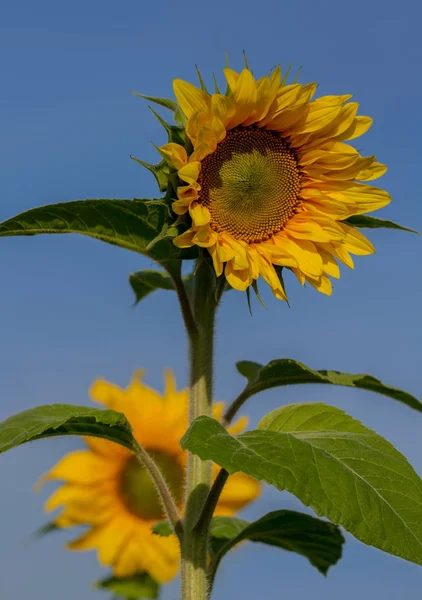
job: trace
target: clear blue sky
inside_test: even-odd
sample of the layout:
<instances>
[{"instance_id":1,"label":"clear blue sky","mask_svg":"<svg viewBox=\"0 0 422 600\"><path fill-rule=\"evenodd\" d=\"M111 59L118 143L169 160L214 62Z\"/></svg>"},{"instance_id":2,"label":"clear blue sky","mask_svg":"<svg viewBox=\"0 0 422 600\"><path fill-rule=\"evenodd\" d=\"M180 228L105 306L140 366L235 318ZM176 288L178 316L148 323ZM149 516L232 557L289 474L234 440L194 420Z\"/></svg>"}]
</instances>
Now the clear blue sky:
<instances>
[{"instance_id":1,"label":"clear blue sky","mask_svg":"<svg viewBox=\"0 0 422 600\"><path fill-rule=\"evenodd\" d=\"M420 40L421 5L415 0L380 0L279 2L275 0L151 1L16 0L3 3L0 12L0 220L37 205L89 197L147 197L157 194L153 178L129 159L130 153L147 160L157 157L150 141L163 142L163 133L144 103L130 94L129 89L160 96L171 95L171 79L178 77L194 80L195 62L207 77L224 66L224 51L228 50L233 66L241 68L241 52L244 48L256 74L265 74L275 63L303 65L301 81L319 81L321 94L353 93L363 113L375 117L374 128L357 143L365 155L374 153L390 167L382 182L394 197L382 215L422 231L422 207L420 195L420 117L422 46ZM163 367L174 367L181 385L186 383L185 343L175 300L169 292L159 293L134 310L127 278L130 272L149 265L143 257L81 236L0 239L0 336L1 418L43 402L86 403L88 386L99 375L125 386L134 368L146 367L148 383L161 389ZM370 235L377 248L376 256L357 259L355 273L345 269L331 299L299 286L291 276L287 280L291 309L263 291L268 311L256 305L252 319L241 293L228 293L220 314L216 348L216 397L229 401L243 386L233 366L240 358L262 361L290 356L317 368L368 372L422 397L421 267L422 240L414 235L380 230ZM32 545L25 538L44 521L42 506L48 490L34 496L31 489L35 479L67 451L78 446L77 439L63 438L21 447L0 458L1 495L0 590L2 598L69 600L108 597L89 590L90 583L103 575L93 553L75 554L60 549L67 535L56 535ZM343 560L324 578L299 556L246 544L224 562L214 593L219 600L314 596L328 600L381 597L385 600L420 598L422 579L421 568L358 543L348 536ZM422 415L388 399L360 391L320 387L274 389L250 400L247 409L253 421L282 403L319 400L341 407L395 443L422 475ZM261 501L244 513L248 519L282 507L301 509L294 497L267 489ZM175 584L163 593L166 600L179 597Z\"/></svg>"}]
</instances>

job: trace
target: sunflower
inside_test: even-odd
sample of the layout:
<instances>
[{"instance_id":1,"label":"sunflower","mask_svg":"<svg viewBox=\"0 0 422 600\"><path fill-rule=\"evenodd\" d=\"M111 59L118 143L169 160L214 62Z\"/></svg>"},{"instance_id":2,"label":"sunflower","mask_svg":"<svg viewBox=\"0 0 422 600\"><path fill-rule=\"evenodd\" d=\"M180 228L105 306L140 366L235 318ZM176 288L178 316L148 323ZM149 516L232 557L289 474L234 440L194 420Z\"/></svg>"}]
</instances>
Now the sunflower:
<instances>
[{"instance_id":1,"label":"sunflower","mask_svg":"<svg viewBox=\"0 0 422 600\"><path fill-rule=\"evenodd\" d=\"M111 566L116 577L124 577L147 571L156 581L166 582L172 579L178 571L180 558L177 536L161 537L152 533L151 527L165 517L155 489L147 473L128 450L112 442L100 438L86 437L88 449L71 452L56 464L42 479L65 481L48 500L45 507L48 512L63 506L61 514L55 520L56 525L63 528L81 525L90 527L82 536L67 545L72 550L97 549L99 562L104 566ZM184 492L184 482L187 453L182 451L179 442L187 428L188 390L177 391L172 372L167 372L165 378L165 391L163 396L141 382L142 372L138 371L127 388L123 389L104 380L96 380L91 389L91 398L109 408L125 414L132 426L135 438L154 458L166 479L181 510ZM223 491L216 511L217 515L232 515L257 497L260 492L259 483L238 472L230 477ZM244 416L228 430L236 434L244 429L248 420ZM213 408L213 416L220 419L224 404L216 403ZM217 475L218 467L214 464L213 477Z\"/></svg>"},{"instance_id":2,"label":"sunflower","mask_svg":"<svg viewBox=\"0 0 422 600\"><path fill-rule=\"evenodd\" d=\"M375 160L375 156L364 157L348 142L367 132L372 123L371 117L357 115L358 103L350 101L351 95L325 96L312 100L317 87L315 83L286 85L279 68L256 81L248 67L238 73L226 67L224 71L228 86L226 95L208 92L180 79L174 80L174 91L180 108L186 118L187 147L170 142L160 148L161 154L178 173L177 199L171 204L176 215L189 214L189 228L173 241L180 249L195 246L209 249L217 276L224 274L232 288L244 291L261 276L271 288L276 298L287 299L281 280L281 266L293 270L302 285L307 282L324 294L330 295L332 288L330 277L340 278L338 260L353 269L352 255L367 255L375 252L372 244L358 231L345 222L347 218L385 207L391 200L388 192L361 182L374 180L385 173L386 167Z\"/></svg>"}]
</instances>

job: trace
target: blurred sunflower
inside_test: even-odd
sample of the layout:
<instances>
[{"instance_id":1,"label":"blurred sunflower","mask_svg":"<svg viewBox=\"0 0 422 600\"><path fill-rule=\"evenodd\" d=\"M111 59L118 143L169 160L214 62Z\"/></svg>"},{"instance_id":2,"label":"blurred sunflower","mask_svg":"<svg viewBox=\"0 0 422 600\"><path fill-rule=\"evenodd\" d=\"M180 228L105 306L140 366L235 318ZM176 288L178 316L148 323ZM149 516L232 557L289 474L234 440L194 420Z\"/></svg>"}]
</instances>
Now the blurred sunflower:
<instances>
[{"instance_id":1,"label":"blurred sunflower","mask_svg":"<svg viewBox=\"0 0 422 600\"><path fill-rule=\"evenodd\" d=\"M63 528L81 525L90 526L84 534L67 545L72 550L97 549L99 562L105 566L111 566L116 577L125 577L147 571L157 582L167 582L175 576L179 567L179 548L176 536L161 537L152 533L151 527L165 517L155 489L147 473L130 451L112 442L98 438L86 437L88 449L73 452L63 457L42 480L60 480L66 483L54 492L45 505L47 512L63 507L61 514L55 520L56 525ZM141 382L142 372L137 371L127 389L123 389L104 380L96 380L90 391L92 399L110 408L125 414L132 426L135 438L151 454L162 471L181 510L184 491L184 478L187 454L181 450L179 442L187 428L188 390L177 391L174 376L168 371L165 378L165 391L163 396ZM231 515L255 499L260 493L259 483L238 472L230 477L223 491L216 511L217 515ZM228 430L237 434L248 424L245 416ZM223 403L216 403L212 414L216 418L221 418ZM214 465L214 478L218 472L218 467Z\"/></svg>"},{"instance_id":2,"label":"blurred sunflower","mask_svg":"<svg viewBox=\"0 0 422 600\"><path fill-rule=\"evenodd\" d=\"M360 182L375 180L386 172L386 167L375 160L375 156L365 157L345 141L354 139L366 132L372 124L372 118L357 115L358 103L350 101L351 95L324 96L312 101L317 87L315 83L286 85L278 68L271 74L256 81L248 67L238 73L226 67L224 71L228 86L226 95L209 93L179 79L174 80L174 91L180 107L186 118L187 146L169 143L160 148L161 154L178 173L177 200L172 204L175 214L190 213L190 228L173 240L178 247L185 248L196 245L208 249L218 276L223 273L233 289L246 290L260 275L268 283L276 297L286 299L278 267L289 267L303 285L306 281L322 293L331 294L331 277L340 277L337 259L352 269L354 265L350 254L367 255L375 252L372 244L359 232L343 221L349 217L384 207L391 201L388 192Z\"/></svg>"}]
</instances>

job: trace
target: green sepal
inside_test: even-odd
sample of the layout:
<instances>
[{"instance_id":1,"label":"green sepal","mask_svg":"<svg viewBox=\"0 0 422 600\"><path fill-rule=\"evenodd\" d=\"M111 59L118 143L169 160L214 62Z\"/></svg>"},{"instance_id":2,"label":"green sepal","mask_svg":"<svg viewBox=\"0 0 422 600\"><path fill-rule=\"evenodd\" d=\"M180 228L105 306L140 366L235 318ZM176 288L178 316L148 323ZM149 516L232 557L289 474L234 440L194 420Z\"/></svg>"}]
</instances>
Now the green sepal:
<instances>
[{"instance_id":1,"label":"green sepal","mask_svg":"<svg viewBox=\"0 0 422 600\"><path fill-rule=\"evenodd\" d=\"M216 94L220 94L220 92L218 84L215 73L213 71L213 77L215 92Z\"/></svg>"},{"instance_id":2,"label":"green sepal","mask_svg":"<svg viewBox=\"0 0 422 600\"><path fill-rule=\"evenodd\" d=\"M293 62L291 62L286 71L281 81L281 86L285 86L287 82L289 76L293 65Z\"/></svg>"},{"instance_id":3,"label":"green sepal","mask_svg":"<svg viewBox=\"0 0 422 600\"><path fill-rule=\"evenodd\" d=\"M149 101L166 108L170 110L175 113L178 107L178 103L170 99L165 98L153 97L135 92L131 91L132 94L136 96Z\"/></svg>"},{"instance_id":4,"label":"green sepal","mask_svg":"<svg viewBox=\"0 0 422 600\"><path fill-rule=\"evenodd\" d=\"M185 147L186 141L186 137L185 128L169 124L150 106L148 107L154 115L167 132L168 138L168 143L175 143Z\"/></svg>"},{"instance_id":5,"label":"green sepal","mask_svg":"<svg viewBox=\"0 0 422 600\"><path fill-rule=\"evenodd\" d=\"M114 598L123 598L128 600L154 599L158 598L160 586L149 574L145 572L130 577L120 578L111 576L94 583L94 588L111 591L115 594Z\"/></svg>"},{"instance_id":6,"label":"green sepal","mask_svg":"<svg viewBox=\"0 0 422 600\"><path fill-rule=\"evenodd\" d=\"M160 191L165 192L168 187L168 178L170 173L170 169L166 161L164 159L159 163L154 165L143 161L131 155L130 158L145 168L153 174L157 182Z\"/></svg>"},{"instance_id":7,"label":"green sepal","mask_svg":"<svg viewBox=\"0 0 422 600\"><path fill-rule=\"evenodd\" d=\"M52 533L63 530L56 523L55 521L51 521L46 523L40 527L33 533L31 534L30 539L37 540L35 539L40 539L51 533Z\"/></svg>"},{"instance_id":8,"label":"green sepal","mask_svg":"<svg viewBox=\"0 0 422 600\"><path fill-rule=\"evenodd\" d=\"M255 294L263 308L267 310L269 310L268 309L264 303L261 296L258 288L258 284L256 280L253 280L251 285L255 293Z\"/></svg>"},{"instance_id":9,"label":"green sepal","mask_svg":"<svg viewBox=\"0 0 422 600\"><path fill-rule=\"evenodd\" d=\"M197 74L201 89L207 93L208 93L206 86L199 69L197 65L195 65L196 72Z\"/></svg>"},{"instance_id":10,"label":"green sepal","mask_svg":"<svg viewBox=\"0 0 422 600\"><path fill-rule=\"evenodd\" d=\"M392 221L388 220L384 220L369 216L370 215L356 215L352 216L342 222L359 229L372 229L381 228L394 229L414 233L418 235L422 235L421 233L415 230L399 225Z\"/></svg>"}]
</instances>

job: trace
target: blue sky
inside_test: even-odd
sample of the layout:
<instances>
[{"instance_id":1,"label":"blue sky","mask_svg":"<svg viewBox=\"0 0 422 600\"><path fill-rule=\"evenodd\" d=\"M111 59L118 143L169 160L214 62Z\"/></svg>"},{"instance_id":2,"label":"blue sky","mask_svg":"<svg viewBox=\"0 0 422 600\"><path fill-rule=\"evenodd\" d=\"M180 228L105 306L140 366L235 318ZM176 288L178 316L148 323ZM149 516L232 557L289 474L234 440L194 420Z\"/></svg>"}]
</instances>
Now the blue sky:
<instances>
[{"instance_id":1,"label":"blue sky","mask_svg":"<svg viewBox=\"0 0 422 600\"><path fill-rule=\"evenodd\" d=\"M171 80L177 76L194 81L196 62L209 82L211 71L221 73L226 49L234 67L241 67L241 51L245 49L254 72L261 76L275 64L303 66L301 82L318 81L320 94L353 93L363 113L375 117L374 127L357 144L364 154L375 154L390 167L382 182L394 199L381 215L422 231L422 207L419 187L421 122L417 104L422 93L420 26L422 8L414 1L356 0L352 3L329 0L282 3L271 0L215 0L206 4L189 0L152 2L96 0L71 2L16 0L0 7L0 70L2 74L0 156L0 220L37 205L89 197L149 197L158 194L152 177L129 159L130 153L153 162L157 156L151 142L164 142L164 134L144 103L130 94L130 89L157 96L171 96ZM127 275L149 264L143 257L81 236L0 239L0 374L2 386L0 419L34 405L48 403L86 403L88 386L98 375L125 386L134 368L145 367L149 384L162 389L162 369L173 367L181 386L187 381L186 346L175 299L168 291L155 294L134 310ZM243 384L233 365L239 359L263 361L289 356L316 368L368 372L421 397L422 332L420 323L422 242L418 236L380 230L369 235L377 248L376 256L357 259L354 273L344 268L331 299L299 286L291 276L287 280L291 309L262 290L268 311L256 304L252 319L242 294L228 293L219 315L216 349L216 398L230 401ZM65 438L40 442L14 450L0 458L1 495L0 590L3 598L62 599L108 597L89 588L91 582L104 575L93 554L74 554L61 549L67 535L58 534L29 545L26 537L46 520L41 507L49 491L32 494L32 483L65 452L79 446L76 439ZM295 596L350 600L355 597L420 598L421 568L347 538L343 560L324 578L301 557L249 544L232 553L222 566L214 594L218 599ZM308 386L272 390L250 400L246 408L253 422L282 403L318 400L338 406L394 442L422 475L422 415L388 399L360 391ZM273 509L302 507L292 496L267 489L260 501L243 514L254 519ZM165 600L179 597L175 583L162 594Z\"/></svg>"}]
</instances>

